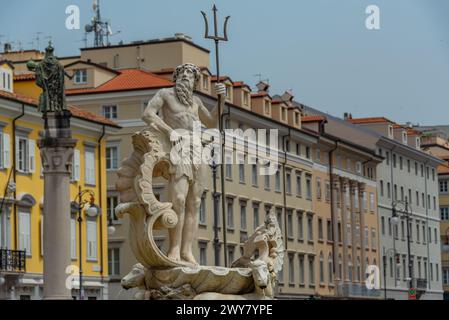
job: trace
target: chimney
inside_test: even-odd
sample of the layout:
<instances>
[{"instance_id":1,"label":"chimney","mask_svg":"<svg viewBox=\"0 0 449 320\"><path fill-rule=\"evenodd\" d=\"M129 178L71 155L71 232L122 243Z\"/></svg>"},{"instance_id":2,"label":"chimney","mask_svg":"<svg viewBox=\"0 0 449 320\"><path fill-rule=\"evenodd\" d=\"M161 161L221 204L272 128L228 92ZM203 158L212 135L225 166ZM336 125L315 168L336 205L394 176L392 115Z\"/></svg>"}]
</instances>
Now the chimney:
<instances>
[{"instance_id":1,"label":"chimney","mask_svg":"<svg viewBox=\"0 0 449 320\"><path fill-rule=\"evenodd\" d=\"M348 120L349 118L349 113L345 112L344 113L344 120Z\"/></svg>"},{"instance_id":2,"label":"chimney","mask_svg":"<svg viewBox=\"0 0 449 320\"><path fill-rule=\"evenodd\" d=\"M12 51L12 47L11 43L5 43L4 46L4 53L8 53Z\"/></svg>"},{"instance_id":3,"label":"chimney","mask_svg":"<svg viewBox=\"0 0 449 320\"><path fill-rule=\"evenodd\" d=\"M256 85L256 86L258 90L258 92L268 92L270 85L268 83L261 81Z\"/></svg>"},{"instance_id":4,"label":"chimney","mask_svg":"<svg viewBox=\"0 0 449 320\"><path fill-rule=\"evenodd\" d=\"M281 99L285 102L291 102L293 100L294 96L291 90L287 90L282 94Z\"/></svg>"}]
</instances>

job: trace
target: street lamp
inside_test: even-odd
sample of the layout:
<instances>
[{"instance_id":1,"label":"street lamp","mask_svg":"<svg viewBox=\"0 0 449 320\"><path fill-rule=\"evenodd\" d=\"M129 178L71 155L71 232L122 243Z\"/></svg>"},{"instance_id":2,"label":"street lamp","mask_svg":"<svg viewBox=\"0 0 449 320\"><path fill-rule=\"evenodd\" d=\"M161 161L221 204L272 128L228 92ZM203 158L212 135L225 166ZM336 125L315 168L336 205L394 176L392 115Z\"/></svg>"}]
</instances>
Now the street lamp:
<instances>
[{"instance_id":1,"label":"street lamp","mask_svg":"<svg viewBox=\"0 0 449 320\"><path fill-rule=\"evenodd\" d=\"M74 201L78 207L78 217L77 222L78 220L79 234L79 300L83 300L83 282L82 277L83 273L82 264L82 222L83 220L82 215L82 211L87 204L90 206L85 210L88 217L96 217L99 212L98 208L95 204L95 194L93 191L85 189L86 190L82 190L81 186L79 186L78 194ZM89 197L85 197L86 194Z\"/></svg>"},{"instance_id":2,"label":"street lamp","mask_svg":"<svg viewBox=\"0 0 449 320\"><path fill-rule=\"evenodd\" d=\"M410 234L410 216L413 210L409 204L406 196L404 200L396 200L392 202L392 218L391 223L396 226L399 224L401 218L398 213L404 214L406 218L407 230L407 240L408 260L408 264L409 278L406 280L409 280L409 288L411 291L413 284L412 286L413 278L413 266L411 261ZM403 206L403 210L397 210L398 205ZM410 207L410 212L408 211Z\"/></svg>"}]
</instances>

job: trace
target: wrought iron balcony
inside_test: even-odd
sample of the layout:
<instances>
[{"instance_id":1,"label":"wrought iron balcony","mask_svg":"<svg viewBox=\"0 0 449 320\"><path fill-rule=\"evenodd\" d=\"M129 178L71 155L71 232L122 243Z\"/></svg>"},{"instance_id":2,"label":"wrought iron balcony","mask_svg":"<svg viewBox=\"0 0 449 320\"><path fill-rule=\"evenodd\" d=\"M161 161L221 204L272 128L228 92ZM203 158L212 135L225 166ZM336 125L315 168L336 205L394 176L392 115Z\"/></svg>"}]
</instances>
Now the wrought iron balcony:
<instances>
[{"instance_id":1,"label":"wrought iron balcony","mask_svg":"<svg viewBox=\"0 0 449 320\"><path fill-rule=\"evenodd\" d=\"M5 249L0 249L0 271L5 272L22 273L26 272L26 251L11 250Z\"/></svg>"}]
</instances>

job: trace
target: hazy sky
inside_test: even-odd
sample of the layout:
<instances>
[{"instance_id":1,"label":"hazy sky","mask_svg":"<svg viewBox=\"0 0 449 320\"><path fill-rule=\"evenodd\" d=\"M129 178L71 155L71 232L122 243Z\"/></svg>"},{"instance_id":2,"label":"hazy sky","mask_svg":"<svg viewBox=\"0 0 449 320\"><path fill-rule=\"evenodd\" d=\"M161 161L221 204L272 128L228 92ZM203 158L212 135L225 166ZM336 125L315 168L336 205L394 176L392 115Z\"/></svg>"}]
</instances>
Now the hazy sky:
<instances>
[{"instance_id":1,"label":"hazy sky","mask_svg":"<svg viewBox=\"0 0 449 320\"><path fill-rule=\"evenodd\" d=\"M281 93L286 89L293 89L297 100L326 112L339 116L345 112L352 112L354 116L385 116L399 122L410 122L424 124L449 124L449 18L449 1L444 0L216 0L220 16L231 15L229 30L230 41L222 46L222 71L234 80L243 80L253 86L259 80L255 75L260 73L271 81L271 94ZM24 48L30 48L38 30L43 33L40 38L51 35L58 55L79 55L78 48L83 46L83 26L88 23L93 15L91 0L13 0L0 0L0 41L21 41ZM112 38L112 43L168 37L179 31L190 35L195 42L213 51L213 42L203 39L204 27L200 10L210 12L213 1L205 0L101 0L102 15L110 20L114 32L122 31ZM81 30L69 30L65 29L66 7L73 4L79 6L81 13ZM366 14L365 10L368 5L377 5L380 9L380 30L372 31L365 27ZM88 43L92 46L92 36Z\"/></svg>"}]
</instances>

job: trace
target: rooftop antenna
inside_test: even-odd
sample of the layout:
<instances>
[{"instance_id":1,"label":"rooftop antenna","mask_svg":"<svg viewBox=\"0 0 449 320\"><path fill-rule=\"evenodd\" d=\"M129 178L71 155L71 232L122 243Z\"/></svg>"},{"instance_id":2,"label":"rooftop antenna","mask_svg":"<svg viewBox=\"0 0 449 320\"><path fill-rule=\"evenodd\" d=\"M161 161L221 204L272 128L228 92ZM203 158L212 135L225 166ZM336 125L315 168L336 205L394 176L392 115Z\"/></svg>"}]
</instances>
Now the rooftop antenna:
<instances>
[{"instance_id":1,"label":"rooftop antenna","mask_svg":"<svg viewBox=\"0 0 449 320\"><path fill-rule=\"evenodd\" d=\"M101 17L100 4L100 0L93 0L93 5L92 7L95 14L92 20L91 24L87 24L85 27L86 34L94 32L94 47L106 46L110 45L109 41L109 37L114 35L108 21L103 21Z\"/></svg>"},{"instance_id":2,"label":"rooftop antenna","mask_svg":"<svg viewBox=\"0 0 449 320\"><path fill-rule=\"evenodd\" d=\"M34 34L36 34L35 41L36 39L37 48L36 48L39 52L40 50L40 35L43 33L39 31Z\"/></svg>"},{"instance_id":3,"label":"rooftop antenna","mask_svg":"<svg viewBox=\"0 0 449 320\"><path fill-rule=\"evenodd\" d=\"M256 74L253 75L253 76L258 78L258 82L264 82L268 84L268 85L270 84L270 80L268 78L266 79L262 79L262 74L260 73Z\"/></svg>"}]
</instances>

